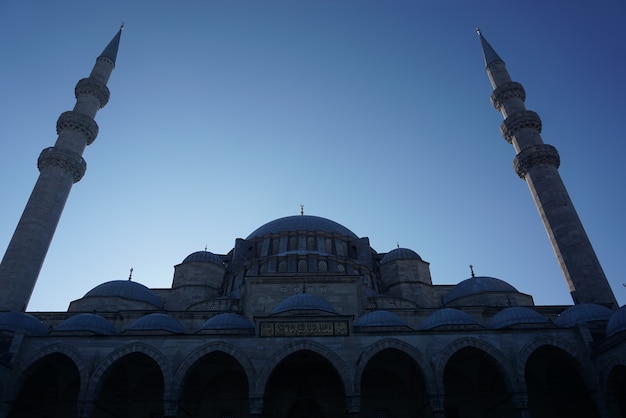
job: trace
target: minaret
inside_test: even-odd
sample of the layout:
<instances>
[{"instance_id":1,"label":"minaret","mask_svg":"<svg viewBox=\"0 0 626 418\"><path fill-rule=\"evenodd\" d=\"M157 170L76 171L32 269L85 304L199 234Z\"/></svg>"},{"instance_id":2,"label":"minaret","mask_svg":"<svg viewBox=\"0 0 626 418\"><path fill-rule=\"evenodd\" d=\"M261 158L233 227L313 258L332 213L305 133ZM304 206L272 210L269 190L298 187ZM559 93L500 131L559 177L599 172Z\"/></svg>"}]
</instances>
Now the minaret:
<instances>
[{"instance_id":1,"label":"minaret","mask_svg":"<svg viewBox=\"0 0 626 418\"><path fill-rule=\"evenodd\" d=\"M514 168L518 175L527 182L570 290L571 295L575 304L588 303L596 303L612 308L617 308L617 302L570 198L558 172L561 157L553 146L544 143L540 134L542 126L540 118L536 113L525 108L525 92L521 84L512 81L503 61L478 30L483 52L487 73L494 90L491 96L492 105L503 114L504 120L500 128L502 134L506 141L513 145L517 154L514 160Z\"/></svg>"},{"instance_id":2,"label":"minaret","mask_svg":"<svg viewBox=\"0 0 626 418\"><path fill-rule=\"evenodd\" d=\"M75 88L76 103L73 110L61 114L56 125L58 137L54 147L44 149L39 156L37 164L40 174L0 265L0 311L25 311L65 204L73 184L79 181L85 173L86 163L82 156L85 147L94 141L98 133L98 126L93 119L99 109L105 106L109 98L109 91L106 85L114 68L123 25L96 61L89 77L79 81Z\"/></svg>"}]
</instances>

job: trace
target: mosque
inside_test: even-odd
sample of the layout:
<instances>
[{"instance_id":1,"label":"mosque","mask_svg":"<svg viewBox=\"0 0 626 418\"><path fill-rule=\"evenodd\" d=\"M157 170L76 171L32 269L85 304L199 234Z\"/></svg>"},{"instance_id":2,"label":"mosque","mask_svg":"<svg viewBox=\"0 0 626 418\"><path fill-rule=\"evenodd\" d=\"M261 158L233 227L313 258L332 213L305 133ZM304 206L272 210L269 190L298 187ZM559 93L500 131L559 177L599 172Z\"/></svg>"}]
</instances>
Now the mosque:
<instances>
[{"instance_id":1,"label":"mosque","mask_svg":"<svg viewBox=\"0 0 626 418\"><path fill-rule=\"evenodd\" d=\"M227 255L203 251L181 256L169 288L151 289L131 279L105 282L70 303L67 312L29 312L25 310L73 183L79 181L87 168L82 153L99 133L94 117L109 99L108 80L115 66L121 29L97 59L90 76L77 82L75 108L58 117L56 145L43 150L38 159L40 175L0 266L0 417L157 418L215 417L405 418L412 417L460 418L477 417L626 417L626 308L619 307L557 170L561 159L556 149L542 141L540 116L525 108L525 88L511 80L504 62L479 32L487 74L493 88L492 103L503 116L502 135L515 149L514 169L529 186L573 297L572 306L536 306L532 298L500 279L474 275L455 285L432 284L429 263L408 247L380 253L371 247L368 239L329 219L301 214L269 221L243 238L237 238Z\"/></svg>"}]
</instances>

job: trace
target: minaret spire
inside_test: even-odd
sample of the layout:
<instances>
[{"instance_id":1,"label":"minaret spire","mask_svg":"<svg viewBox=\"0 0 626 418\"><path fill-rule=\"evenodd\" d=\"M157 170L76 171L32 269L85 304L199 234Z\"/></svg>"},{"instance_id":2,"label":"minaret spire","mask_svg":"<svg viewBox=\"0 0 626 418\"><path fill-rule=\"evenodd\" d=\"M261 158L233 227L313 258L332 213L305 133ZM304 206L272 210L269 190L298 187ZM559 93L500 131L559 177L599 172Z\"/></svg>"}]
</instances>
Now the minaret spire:
<instances>
[{"instance_id":1,"label":"minaret spire","mask_svg":"<svg viewBox=\"0 0 626 418\"><path fill-rule=\"evenodd\" d=\"M118 32L97 59L89 77L79 81L75 88L76 103L73 110L62 113L58 119L56 129L58 136L55 146L42 150L37 163L40 174L0 265L0 311L25 311L65 204L73 184L79 181L86 171L86 164L82 156L85 147L94 141L98 133L98 126L93 119L99 109L105 106L109 98L109 91L106 85L114 67L122 28Z\"/></svg>"},{"instance_id":2,"label":"minaret spire","mask_svg":"<svg viewBox=\"0 0 626 418\"><path fill-rule=\"evenodd\" d=\"M571 293L574 303L594 303L616 308L617 302L591 244L558 172L560 158L556 148L543 142L541 135L541 121L537 113L525 109L525 91L521 84L512 81L504 62L478 30L478 34L480 38L488 76L494 89L491 98L493 106L502 113L504 120L500 128L502 134L506 141L513 145L517 154L514 160L514 167L518 175L527 182Z\"/></svg>"}]
</instances>

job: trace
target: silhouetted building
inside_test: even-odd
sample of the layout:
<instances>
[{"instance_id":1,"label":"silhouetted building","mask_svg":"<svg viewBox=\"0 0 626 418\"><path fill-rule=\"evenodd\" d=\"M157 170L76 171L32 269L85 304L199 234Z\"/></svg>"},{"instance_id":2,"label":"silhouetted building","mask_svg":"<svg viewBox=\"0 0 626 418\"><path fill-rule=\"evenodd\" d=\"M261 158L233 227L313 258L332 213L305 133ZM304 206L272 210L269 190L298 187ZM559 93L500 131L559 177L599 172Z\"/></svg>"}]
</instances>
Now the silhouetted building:
<instances>
[{"instance_id":1,"label":"silhouetted building","mask_svg":"<svg viewBox=\"0 0 626 418\"><path fill-rule=\"evenodd\" d=\"M626 308L619 308L556 169L560 161L556 149L542 142L539 117L524 107L525 92L519 83L512 82L502 60L480 34L488 74L494 88L492 102L505 118L502 127L504 137L516 147L515 169L529 184L574 299L574 306L535 306L532 297L497 278L472 276L455 285L433 285L428 262L411 249L399 248L377 253L366 238L329 219L301 214L272 220L234 243L233 249L225 255L202 251L188 255L175 267L171 289L151 289L130 279L105 282L71 303L67 312L24 312L72 184L86 171L82 151L98 135L94 115L108 100L107 80L114 69L121 29L97 60L91 75L77 84L75 110L62 114L57 124L58 141L39 156L39 178L0 267L0 417L169 417L327 417L395 418L400 417L626 417Z\"/></svg>"}]
</instances>

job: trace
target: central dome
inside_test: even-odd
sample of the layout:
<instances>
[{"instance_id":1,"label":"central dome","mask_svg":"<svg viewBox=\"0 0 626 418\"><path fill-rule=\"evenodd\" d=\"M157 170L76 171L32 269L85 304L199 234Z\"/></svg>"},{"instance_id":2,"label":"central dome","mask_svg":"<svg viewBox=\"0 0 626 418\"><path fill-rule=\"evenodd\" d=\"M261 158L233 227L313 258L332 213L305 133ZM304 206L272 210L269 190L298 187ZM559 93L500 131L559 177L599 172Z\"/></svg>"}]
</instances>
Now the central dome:
<instances>
[{"instance_id":1,"label":"central dome","mask_svg":"<svg viewBox=\"0 0 626 418\"><path fill-rule=\"evenodd\" d=\"M274 220L260 227L250 234L246 239L250 239L259 238L268 234L272 234L284 232L293 232L302 231L313 232L320 231L338 234L352 238L357 239L357 235L345 227L331 220L321 217L305 215L295 215Z\"/></svg>"}]
</instances>

